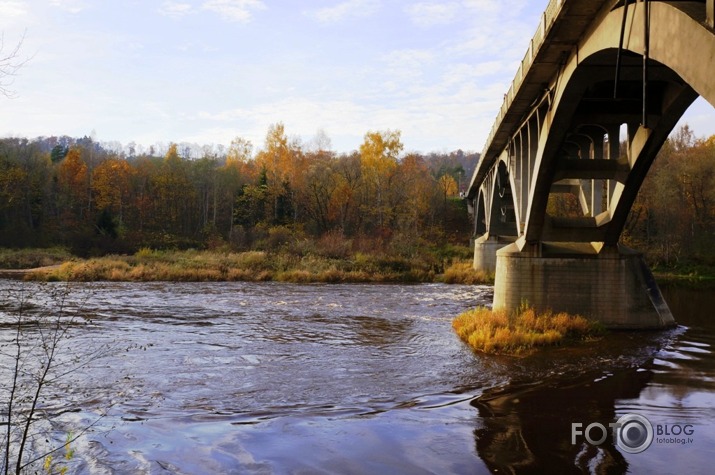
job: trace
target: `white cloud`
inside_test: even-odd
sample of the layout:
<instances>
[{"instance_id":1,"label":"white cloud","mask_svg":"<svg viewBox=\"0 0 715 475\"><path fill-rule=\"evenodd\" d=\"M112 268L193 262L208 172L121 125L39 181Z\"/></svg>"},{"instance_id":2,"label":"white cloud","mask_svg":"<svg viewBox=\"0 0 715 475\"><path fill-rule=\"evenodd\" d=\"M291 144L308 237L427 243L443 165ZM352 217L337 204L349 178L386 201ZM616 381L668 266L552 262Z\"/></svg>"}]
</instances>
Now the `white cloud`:
<instances>
[{"instance_id":1,"label":"white cloud","mask_svg":"<svg viewBox=\"0 0 715 475\"><path fill-rule=\"evenodd\" d=\"M545 6L522 0L489 1L471 0L416 0L412 2L390 2L379 0L322 0L318 2L281 2L280 15L304 15L303 22L279 23L291 41L281 45L279 54L260 28L230 28L243 23L224 24L220 35L206 29L206 20L223 21L262 21L269 28L285 18L273 17L265 11L271 1L157 0L150 2L83 2L88 8L79 15L68 15L64 9L78 8L81 3L64 1L44 2L46 10L34 7L41 2L25 0L0 0L0 32L4 30L7 49L17 44L24 27L29 28L22 52L35 55L14 81L19 98L1 103L0 135L15 131L20 135L85 135L95 128L103 138L149 144L160 141L229 143L237 134L250 140L260 148L269 125L283 121L287 132L309 139L322 127L340 152L358 148L367 130L400 129L406 150L481 149ZM197 20L190 35L165 20L148 29L130 19L146 17L159 12L169 17ZM712 106L691 109L688 121L697 134L713 134ZM448 28L427 28L448 23ZM304 22L317 23L306 29Z\"/></svg>"},{"instance_id":2,"label":"white cloud","mask_svg":"<svg viewBox=\"0 0 715 475\"><path fill-rule=\"evenodd\" d=\"M460 5L455 2L424 2L413 4L406 8L405 10L414 24L421 27L428 27L438 25L444 25L452 23L458 16Z\"/></svg>"},{"instance_id":3,"label":"white cloud","mask_svg":"<svg viewBox=\"0 0 715 475\"><path fill-rule=\"evenodd\" d=\"M0 1L0 16L4 19L14 18L19 17L24 15L28 13L28 8L25 2L17 1Z\"/></svg>"},{"instance_id":4,"label":"white cloud","mask_svg":"<svg viewBox=\"0 0 715 475\"><path fill-rule=\"evenodd\" d=\"M50 0L50 5L54 6L61 9L65 10L71 13L76 14L83 10L88 6L84 0Z\"/></svg>"},{"instance_id":5,"label":"white cloud","mask_svg":"<svg viewBox=\"0 0 715 475\"><path fill-rule=\"evenodd\" d=\"M456 40L448 49L450 54L482 58L482 60L498 60L511 68L510 61L520 61L523 57L527 50L529 42L537 28L516 18L503 18L498 25L493 21L467 29L461 30ZM512 72L517 72L515 67Z\"/></svg>"},{"instance_id":6,"label":"white cloud","mask_svg":"<svg viewBox=\"0 0 715 475\"><path fill-rule=\"evenodd\" d=\"M329 137L350 137L350 143L344 145L345 149L358 148L360 135L372 127L364 124L373 119L373 115L369 109L350 100L316 100L300 97L289 97L247 107L242 107L216 112L201 112L196 117L196 122L206 124L212 123L217 125L200 128L188 139L199 142L206 141L228 143L240 130L240 135L258 146L262 144L269 126L280 121L284 123L288 133L308 137L312 136L316 130L323 129Z\"/></svg>"},{"instance_id":7,"label":"white cloud","mask_svg":"<svg viewBox=\"0 0 715 475\"><path fill-rule=\"evenodd\" d=\"M434 52L429 50L411 49L405 49L403 50L395 50L387 54L382 57L383 61L387 62L391 68L400 68L405 67L410 69L421 68L425 63L429 63L435 56Z\"/></svg>"},{"instance_id":8,"label":"white cloud","mask_svg":"<svg viewBox=\"0 0 715 475\"><path fill-rule=\"evenodd\" d=\"M373 76L367 85L358 85L352 90L327 93L309 92L297 90L288 96L282 93L272 94L264 101L252 104L245 99L224 107L219 102L194 114L186 130L193 130L190 141L226 143L238 133L260 147L269 125L280 121L285 124L287 132L309 138L317 129L324 129L338 151L348 151L359 147L363 135L367 130L400 129L403 133L404 142L410 150L430 151L436 147L457 148L476 150L483 145L480 133L487 134L508 84L502 77L485 78L496 64L460 64L454 67L440 65L437 51L397 50L381 59L381 63L389 65L404 60L409 68L424 68L419 82L409 77L399 77L382 68L386 75ZM385 79L394 82L394 89L385 88ZM443 68L440 74L429 74L430 69Z\"/></svg>"},{"instance_id":9,"label":"white cloud","mask_svg":"<svg viewBox=\"0 0 715 475\"><path fill-rule=\"evenodd\" d=\"M435 59L435 53L429 50L411 49L396 50L384 55L381 59L386 65L386 72L392 84L395 81L413 83L421 76L425 70Z\"/></svg>"},{"instance_id":10,"label":"white cloud","mask_svg":"<svg viewBox=\"0 0 715 475\"><path fill-rule=\"evenodd\" d=\"M260 0L208 0L203 3L202 8L217 13L227 20L243 23L249 22L252 18L253 12L257 10L262 10L266 8L265 4Z\"/></svg>"},{"instance_id":11,"label":"white cloud","mask_svg":"<svg viewBox=\"0 0 715 475\"><path fill-rule=\"evenodd\" d=\"M371 15L379 9L380 5L379 0L347 0L331 7L322 8L308 13L307 14L322 23L335 23L340 22L350 17L366 17Z\"/></svg>"},{"instance_id":12,"label":"white cloud","mask_svg":"<svg viewBox=\"0 0 715 475\"><path fill-rule=\"evenodd\" d=\"M466 0L462 3L468 8L476 10L482 13L495 13L499 11L503 7L508 7L508 5L501 5L502 2L498 2L491 0Z\"/></svg>"},{"instance_id":13,"label":"white cloud","mask_svg":"<svg viewBox=\"0 0 715 475\"><path fill-rule=\"evenodd\" d=\"M442 74L442 84L449 86L468 83L483 83L487 77L500 77L511 74L511 69L507 70L501 62L495 60L493 61L486 61L478 63L455 63L446 66Z\"/></svg>"},{"instance_id":14,"label":"white cloud","mask_svg":"<svg viewBox=\"0 0 715 475\"><path fill-rule=\"evenodd\" d=\"M303 127L311 131L321 126L338 124L338 128L344 126L349 130L351 118L368 113L366 109L350 101L343 100L329 101L315 101L305 98L293 97L245 108L236 108L214 113L202 112L198 114L199 119L220 122L245 121L259 124L264 131L263 127L275 122L282 121L286 123L305 123L308 117L310 124Z\"/></svg>"},{"instance_id":15,"label":"white cloud","mask_svg":"<svg viewBox=\"0 0 715 475\"><path fill-rule=\"evenodd\" d=\"M171 17L179 17L183 16L192 12L192 5L187 3L180 2L168 0L163 2L158 11L163 15Z\"/></svg>"},{"instance_id":16,"label":"white cloud","mask_svg":"<svg viewBox=\"0 0 715 475\"><path fill-rule=\"evenodd\" d=\"M189 137L190 141L226 143L237 133L260 146L268 126L279 121L285 124L287 132L309 138L317 129L323 129L341 152L359 148L363 134L369 130L400 129L403 133L403 141L410 150L431 151L437 142L447 149L463 148L477 151L483 144L479 132L488 131L500 105L505 86L503 81L478 82L473 81L453 82L439 80L427 86L409 86L402 82L401 94L395 94L382 88L358 95L341 95L332 100L298 95L286 98L276 98L262 103L196 114L193 122L205 126L193 127L195 135ZM465 76L470 72L462 71Z\"/></svg>"}]
</instances>

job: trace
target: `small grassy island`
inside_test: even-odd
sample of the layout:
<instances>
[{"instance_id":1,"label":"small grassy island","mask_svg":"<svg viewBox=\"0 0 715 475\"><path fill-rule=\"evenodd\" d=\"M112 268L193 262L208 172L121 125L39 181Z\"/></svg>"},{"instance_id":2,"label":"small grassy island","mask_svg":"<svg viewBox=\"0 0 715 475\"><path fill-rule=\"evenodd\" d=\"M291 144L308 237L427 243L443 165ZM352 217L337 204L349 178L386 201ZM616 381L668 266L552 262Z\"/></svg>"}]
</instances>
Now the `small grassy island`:
<instances>
[{"instance_id":1,"label":"small grassy island","mask_svg":"<svg viewBox=\"0 0 715 475\"><path fill-rule=\"evenodd\" d=\"M480 352L495 354L521 355L530 353L538 347L559 345L564 343L592 339L605 332L602 326L581 316L558 313L546 312L539 314L531 307L525 306L513 313L502 310L493 311L483 306L463 313L454 319L452 325L458 336L473 349Z\"/></svg>"}]
</instances>

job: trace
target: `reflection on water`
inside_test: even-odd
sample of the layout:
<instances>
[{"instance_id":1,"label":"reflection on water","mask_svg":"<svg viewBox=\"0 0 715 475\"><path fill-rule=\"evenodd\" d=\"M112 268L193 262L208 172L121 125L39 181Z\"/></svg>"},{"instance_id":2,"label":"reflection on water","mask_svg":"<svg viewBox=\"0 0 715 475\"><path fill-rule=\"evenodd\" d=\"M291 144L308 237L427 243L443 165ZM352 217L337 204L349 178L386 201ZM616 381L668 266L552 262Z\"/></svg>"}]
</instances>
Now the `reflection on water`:
<instances>
[{"instance_id":1,"label":"reflection on water","mask_svg":"<svg viewBox=\"0 0 715 475\"><path fill-rule=\"evenodd\" d=\"M715 419L715 367L712 346L715 342L715 327L708 310L714 302L710 292L669 288L666 297L680 325L677 329L661 332L634 332L614 333L604 340L578 348L545 351L527 358L520 365L523 371L505 386L487 389L470 403L478 410L478 427L475 431L477 453L494 473L710 473L709 463L715 459L713 423ZM581 423L581 430L593 422L606 427L623 415L632 413L646 416L654 427L655 436L652 444L644 453L630 454L618 450L610 430L605 442L597 446L588 443L580 432L576 437L576 444L572 440L572 423ZM669 431L679 433L688 424L692 424L692 438L668 436ZM546 366L558 368L556 375L541 377L538 369ZM582 369L573 371L574 364ZM595 438L602 434L596 429ZM597 359L589 363L594 354Z\"/></svg>"},{"instance_id":2,"label":"reflection on water","mask_svg":"<svg viewBox=\"0 0 715 475\"><path fill-rule=\"evenodd\" d=\"M681 327L663 332L616 333L603 340L571 348L556 348L523 358L475 355L451 332L451 318L465 309L491 302L491 287L432 285L301 285L266 283L102 284L91 286L91 298L83 310L94 323L73 333L76 346L98 339L119 342L131 350L94 362L74 385L77 394L53 394L73 408L55 422L56 440L92 422L112 403L108 416L100 420L90 434L76 442L70 471L81 473L621 473L702 473L715 458L715 357L715 327L707 311L714 306L712 293L666 289L664 293ZM581 437L572 445L571 424L609 423L628 413L642 413L661 429L691 422L695 427L692 444L680 445L659 439L643 454L626 454L616 447L610 435L600 447L589 444ZM0 339L11 335L0 326ZM3 304L0 317L12 310ZM0 281L0 286L18 285Z\"/></svg>"},{"instance_id":3,"label":"reflection on water","mask_svg":"<svg viewBox=\"0 0 715 475\"><path fill-rule=\"evenodd\" d=\"M475 431L477 452L492 470L502 473L579 473L593 471L597 473L624 473L628 465L622 454L616 449L610 434L605 444L592 446L579 437L577 445L572 444L571 435L572 422L582 422L581 429L596 421L606 426L616 420L615 405L617 397L637 397L652 375L648 372L636 369L627 369L605 377L600 371L574 376L555 378L551 380L488 391L472 403L478 410L484 426ZM600 433L596 431L594 437L600 437Z\"/></svg>"}]
</instances>

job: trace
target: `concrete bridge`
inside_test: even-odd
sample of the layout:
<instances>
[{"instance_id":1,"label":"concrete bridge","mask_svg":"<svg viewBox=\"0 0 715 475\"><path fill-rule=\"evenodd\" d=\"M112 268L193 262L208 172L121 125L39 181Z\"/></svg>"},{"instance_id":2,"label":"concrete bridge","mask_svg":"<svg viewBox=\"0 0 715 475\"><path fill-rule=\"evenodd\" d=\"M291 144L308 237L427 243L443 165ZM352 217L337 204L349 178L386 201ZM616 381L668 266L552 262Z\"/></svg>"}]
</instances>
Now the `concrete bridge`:
<instances>
[{"instance_id":1,"label":"concrete bridge","mask_svg":"<svg viewBox=\"0 0 715 475\"><path fill-rule=\"evenodd\" d=\"M504 100L471 181L467 197L475 222L475 268L496 271L494 308L516 308L524 301L538 308L577 313L603 321L607 326L629 328L663 328L675 322L640 254L619 244L621 233L634 200L654 158L683 113L699 95L715 106L715 49L714 0L691 1L621 0L551 0Z\"/></svg>"}]
</instances>

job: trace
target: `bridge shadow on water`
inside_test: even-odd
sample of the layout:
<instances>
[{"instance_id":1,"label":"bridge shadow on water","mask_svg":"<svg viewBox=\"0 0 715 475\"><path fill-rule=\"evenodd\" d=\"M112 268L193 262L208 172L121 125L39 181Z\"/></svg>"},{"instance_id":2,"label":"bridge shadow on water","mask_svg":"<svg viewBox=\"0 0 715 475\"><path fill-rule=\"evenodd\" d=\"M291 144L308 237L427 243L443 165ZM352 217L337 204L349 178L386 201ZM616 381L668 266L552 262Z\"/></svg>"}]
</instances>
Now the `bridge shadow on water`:
<instances>
[{"instance_id":1,"label":"bridge shadow on water","mask_svg":"<svg viewBox=\"0 0 715 475\"><path fill-rule=\"evenodd\" d=\"M577 436L576 445L572 444L572 423L582 422L581 430L595 421L606 426L617 419L615 408L617 399L637 398L652 376L652 372L633 368L620 371L606 377L602 372L590 372L577 378L564 376L541 382L529 384L514 384L488 391L471 403L479 412L481 425L474 431L477 453L493 473L594 473L619 474L628 471L628 463L616 447L610 430L606 440L601 446L593 446L587 443L582 435ZM591 438L599 438L602 433L595 428Z\"/></svg>"},{"instance_id":2,"label":"bridge shadow on water","mask_svg":"<svg viewBox=\"0 0 715 475\"><path fill-rule=\"evenodd\" d=\"M663 292L680 326L670 330L651 332L613 332L601 340L576 347L548 350L523 358L512 358L507 361L513 376L509 384L488 390L470 403L479 412L474 434L477 455L493 473L618 473L651 471L665 463L674 463L672 470L683 473L694 467L700 471L710 463L712 452L709 443L715 433L711 429L714 380L715 323L711 310L715 304L712 291L666 288ZM590 445L580 433L572 444L572 423L581 423L581 431L594 422L606 426L627 413L639 413L648 417L652 424L687 421L698 426L696 445L682 448L655 443L643 453L624 455L616 446L610 429L604 443L599 446ZM602 432L596 427L591 436L597 440Z\"/></svg>"},{"instance_id":3,"label":"bridge shadow on water","mask_svg":"<svg viewBox=\"0 0 715 475\"><path fill-rule=\"evenodd\" d=\"M492 473L581 473L614 474L660 471L666 463L676 473L702 471L712 460L712 395L715 390L714 358L715 324L710 310L715 304L712 292L682 289L665 289L665 296L681 327L659 332L613 332L601 340L578 347L548 350L523 358L513 358L508 363L513 373L512 383L486 391L470 403L479 412L474 435L477 454ZM639 454L624 454L616 445L610 429L605 440L599 447L588 443L580 433L572 444L572 423L581 423L581 431L594 422L606 427L628 412L644 415L654 424L687 421L697 427L696 444L685 447L665 445L655 440L649 449ZM598 428L593 428L592 438L598 439L602 434Z\"/></svg>"}]
</instances>

